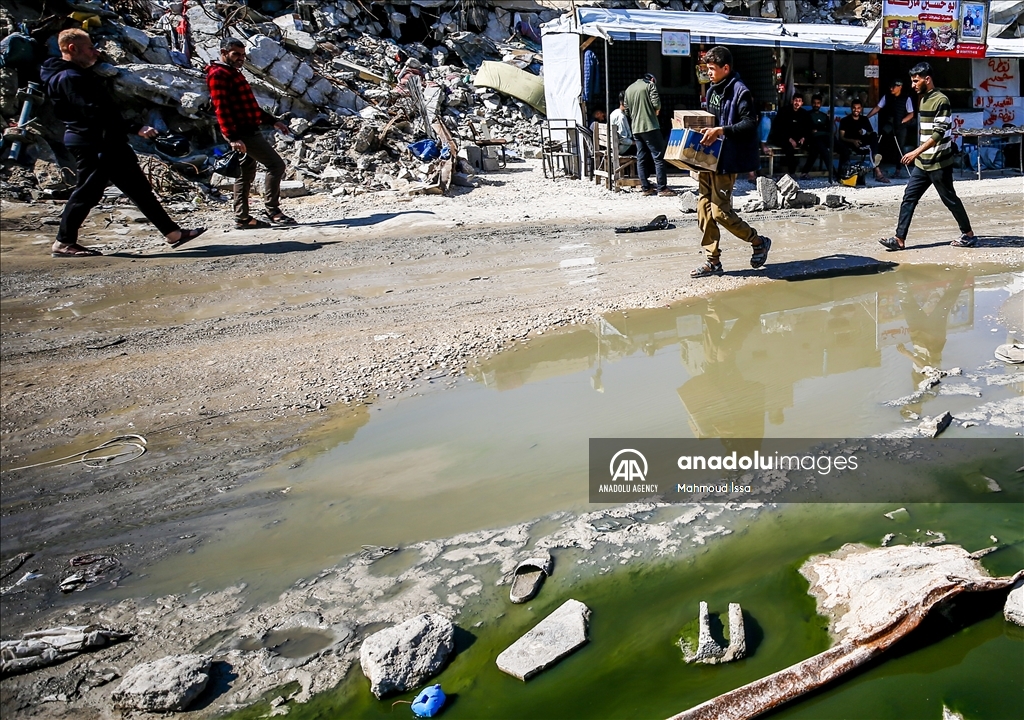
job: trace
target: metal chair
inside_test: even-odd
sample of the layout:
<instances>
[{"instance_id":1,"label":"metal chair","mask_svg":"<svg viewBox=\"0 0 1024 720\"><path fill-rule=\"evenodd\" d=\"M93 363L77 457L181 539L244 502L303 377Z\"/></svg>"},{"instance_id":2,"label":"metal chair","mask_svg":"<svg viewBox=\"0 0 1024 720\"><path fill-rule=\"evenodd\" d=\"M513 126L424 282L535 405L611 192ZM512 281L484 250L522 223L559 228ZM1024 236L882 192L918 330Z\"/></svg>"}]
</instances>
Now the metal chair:
<instances>
[{"instance_id":1,"label":"metal chair","mask_svg":"<svg viewBox=\"0 0 1024 720\"><path fill-rule=\"evenodd\" d=\"M582 170L579 129L575 119L548 119L541 127L543 169L545 178L555 179L559 176L558 171L562 170L562 176L580 179Z\"/></svg>"}]
</instances>

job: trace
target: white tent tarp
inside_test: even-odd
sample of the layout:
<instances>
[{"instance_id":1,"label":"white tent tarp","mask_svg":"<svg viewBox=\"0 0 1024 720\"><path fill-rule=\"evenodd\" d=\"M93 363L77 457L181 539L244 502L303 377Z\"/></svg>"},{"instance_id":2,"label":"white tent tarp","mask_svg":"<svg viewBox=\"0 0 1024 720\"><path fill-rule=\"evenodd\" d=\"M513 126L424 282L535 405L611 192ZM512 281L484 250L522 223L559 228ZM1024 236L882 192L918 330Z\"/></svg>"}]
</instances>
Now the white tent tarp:
<instances>
[{"instance_id":1,"label":"white tent tarp","mask_svg":"<svg viewBox=\"0 0 1024 720\"><path fill-rule=\"evenodd\" d=\"M660 42L662 30L689 30L692 44L745 46L881 53L881 32L875 32L870 45L865 42L871 31L870 27L841 25L785 24L776 20L741 18L712 13L612 9L584 7L542 25L542 37L545 62L545 92L549 118L582 120L580 105L581 79L579 37L585 35L616 41ZM1024 57L1024 39L989 39L987 57Z\"/></svg>"}]
</instances>

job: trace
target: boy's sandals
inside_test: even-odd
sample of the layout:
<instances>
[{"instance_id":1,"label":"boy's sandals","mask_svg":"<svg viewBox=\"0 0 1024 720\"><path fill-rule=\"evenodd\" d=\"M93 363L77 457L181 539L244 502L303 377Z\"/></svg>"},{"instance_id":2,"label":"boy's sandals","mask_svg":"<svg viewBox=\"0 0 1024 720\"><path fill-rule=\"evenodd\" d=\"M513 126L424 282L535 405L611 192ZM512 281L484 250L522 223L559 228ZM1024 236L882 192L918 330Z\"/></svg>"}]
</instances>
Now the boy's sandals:
<instances>
[{"instance_id":1,"label":"boy's sandals","mask_svg":"<svg viewBox=\"0 0 1024 720\"><path fill-rule=\"evenodd\" d=\"M250 216L243 218L236 218L235 223L235 228L244 230L263 229L271 227L269 223Z\"/></svg>"},{"instance_id":2,"label":"boy's sandals","mask_svg":"<svg viewBox=\"0 0 1024 720\"><path fill-rule=\"evenodd\" d=\"M762 236L757 236L760 242L751 244L753 252L750 261L751 268L757 269L761 268L766 262L771 246L772 242L769 238Z\"/></svg>"},{"instance_id":3,"label":"boy's sandals","mask_svg":"<svg viewBox=\"0 0 1024 720\"><path fill-rule=\"evenodd\" d=\"M296 220L288 216L279 210L275 211L264 210L264 215L271 224L281 226L288 226L297 224Z\"/></svg>"},{"instance_id":4,"label":"boy's sandals","mask_svg":"<svg viewBox=\"0 0 1024 720\"><path fill-rule=\"evenodd\" d=\"M51 248L51 256L54 258L67 258L90 257L101 256L102 252L76 244L72 244L56 243L57 249Z\"/></svg>"},{"instance_id":5,"label":"boy's sandals","mask_svg":"<svg viewBox=\"0 0 1024 720\"><path fill-rule=\"evenodd\" d=\"M951 242L950 245L954 247L969 248L974 247L977 243L977 236L970 236L963 234L960 238Z\"/></svg>"},{"instance_id":6,"label":"boy's sandals","mask_svg":"<svg viewBox=\"0 0 1024 720\"><path fill-rule=\"evenodd\" d=\"M893 236L893 237L879 239L879 243L889 251L901 251L905 249L904 244L901 244L897 238Z\"/></svg>"},{"instance_id":7,"label":"boy's sandals","mask_svg":"<svg viewBox=\"0 0 1024 720\"><path fill-rule=\"evenodd\" d=\"M702 265L690 272L690 278L701 278L716 275L720 276L724 274L724 270L720 262L714 262L709 259Z\"/></svg>"},{"instance_id":8,"label":"boy's sandals","mask_svg":"<svg viewBox=\"0 0 1024 720\"><path fill-rule=\"evenodd\" d=\"M198 227L200 228L181 229L179 239L173 242L168 241L169 246L174 250L207 232L205 227Z\"/></svg>"}]
</instances>

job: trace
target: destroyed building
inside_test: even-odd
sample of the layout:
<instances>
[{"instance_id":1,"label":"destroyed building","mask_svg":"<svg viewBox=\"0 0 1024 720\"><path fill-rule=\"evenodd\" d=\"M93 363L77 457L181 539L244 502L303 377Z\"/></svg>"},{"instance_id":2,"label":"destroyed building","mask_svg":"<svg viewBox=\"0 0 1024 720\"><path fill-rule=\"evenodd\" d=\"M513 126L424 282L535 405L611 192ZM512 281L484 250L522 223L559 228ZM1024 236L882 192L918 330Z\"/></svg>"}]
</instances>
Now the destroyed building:
<instances>
[{"instance_id":1,"label":"destroyed building","mask_svg":"<svg viewBox=\"0 0 1024 720\"><path fill-rule=\"evenodd\" d=\"M221 38L232 35L245 41L249 58L245 70L261 105L290 123L292 138L277 136L278 148L287 161L292 193L325 192L341 195L384 190L443 193L451 184L474 185L473 172L494 169L505 156L537 156L545 111L543 94L516 91L500 78L518 72L527 85L544 86L540 26L575 7L569 0L392 0L386 3L363 0L111 0L99 2L4 0L0 3L0 116L6 128L0 188L3 198L65 197L74 183L74 162L61 145L62 128L45 101L24 89L37 79L40 61L57 54L56 35L63 27L87 28L104 56L95 71L106 77L125 114L166 134L182 135L188 142L170 154L165 147L133 137L132 142L161 193L214 198L231 182L212 173L212 160L228 146L218 134L203 73L205 65L218 58ZM711 12L813 23L869 24L879 17L881 1L871 0L607 0L598 6ZM992 3L991 36L1019 37L1023 2ZM31 121L17 129L26 99L32 102ZM480 74L484 62L499 63Z\"/></svg>"}]
</instances>

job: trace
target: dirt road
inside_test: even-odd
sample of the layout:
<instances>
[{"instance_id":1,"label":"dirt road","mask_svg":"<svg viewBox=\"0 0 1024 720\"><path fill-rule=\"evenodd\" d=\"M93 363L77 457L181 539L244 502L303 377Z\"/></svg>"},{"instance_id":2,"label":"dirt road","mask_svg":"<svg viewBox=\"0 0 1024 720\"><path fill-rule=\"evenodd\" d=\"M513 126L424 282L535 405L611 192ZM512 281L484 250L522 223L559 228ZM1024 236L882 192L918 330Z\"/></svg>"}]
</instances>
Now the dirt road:
<instances>
[{"instance_id":1,"label":"dirt road","mask_svg":"<svg viewBox=\"0 0 1024 720\"><path fill-rule=\"evenodd\" d=\"M533 162L490 176L490 184L454 198L361 196L346 201L317 197L287 201L301 224L296 228L248 233L230 229L228 208L201 208L192 213L213 229L193 245L171 252L129 204L103 207L91 215L82 244L102 247L104 258L50 259L48 252L61 206L2 204L2 376L3 558L32 551L31 569L50 578L3 597L5 634L40 626L46 610L58 596L57 578L72 556L90 552L116 555L132 573L188 544L191 520L262 499L223 491L242 485L299 443L314 441L319 427L360 424L366 403L382 403L401 393L431 391L452 383L477 359L554 327L581 322L609 309L658 306L747 284L800 275L819 266L815 259L840 254L839 264L908 263L988 264L1024 268L1024 228L1021 221L1022 182L1019 176L958 183L983 242L972 250L950 248L956 225L933 195L921 204L906 253L886 253L876 240L892 231L901 185L842 191L853 204L843 210L784 211L754 215L750 222L775 241L766 271L749 270L745 245L726 238L725 277L693 281L687 272L701 261L695 217L678 212L678 200L608 192L583 182L546 182ZM147 439L149 453L127 465L94 470L78 465L18 470L24 466L70 455L129 432ZM613 226L645 222L663 212L674 225L668 231L614 235Z\"/></svg>"}]
</instances>

